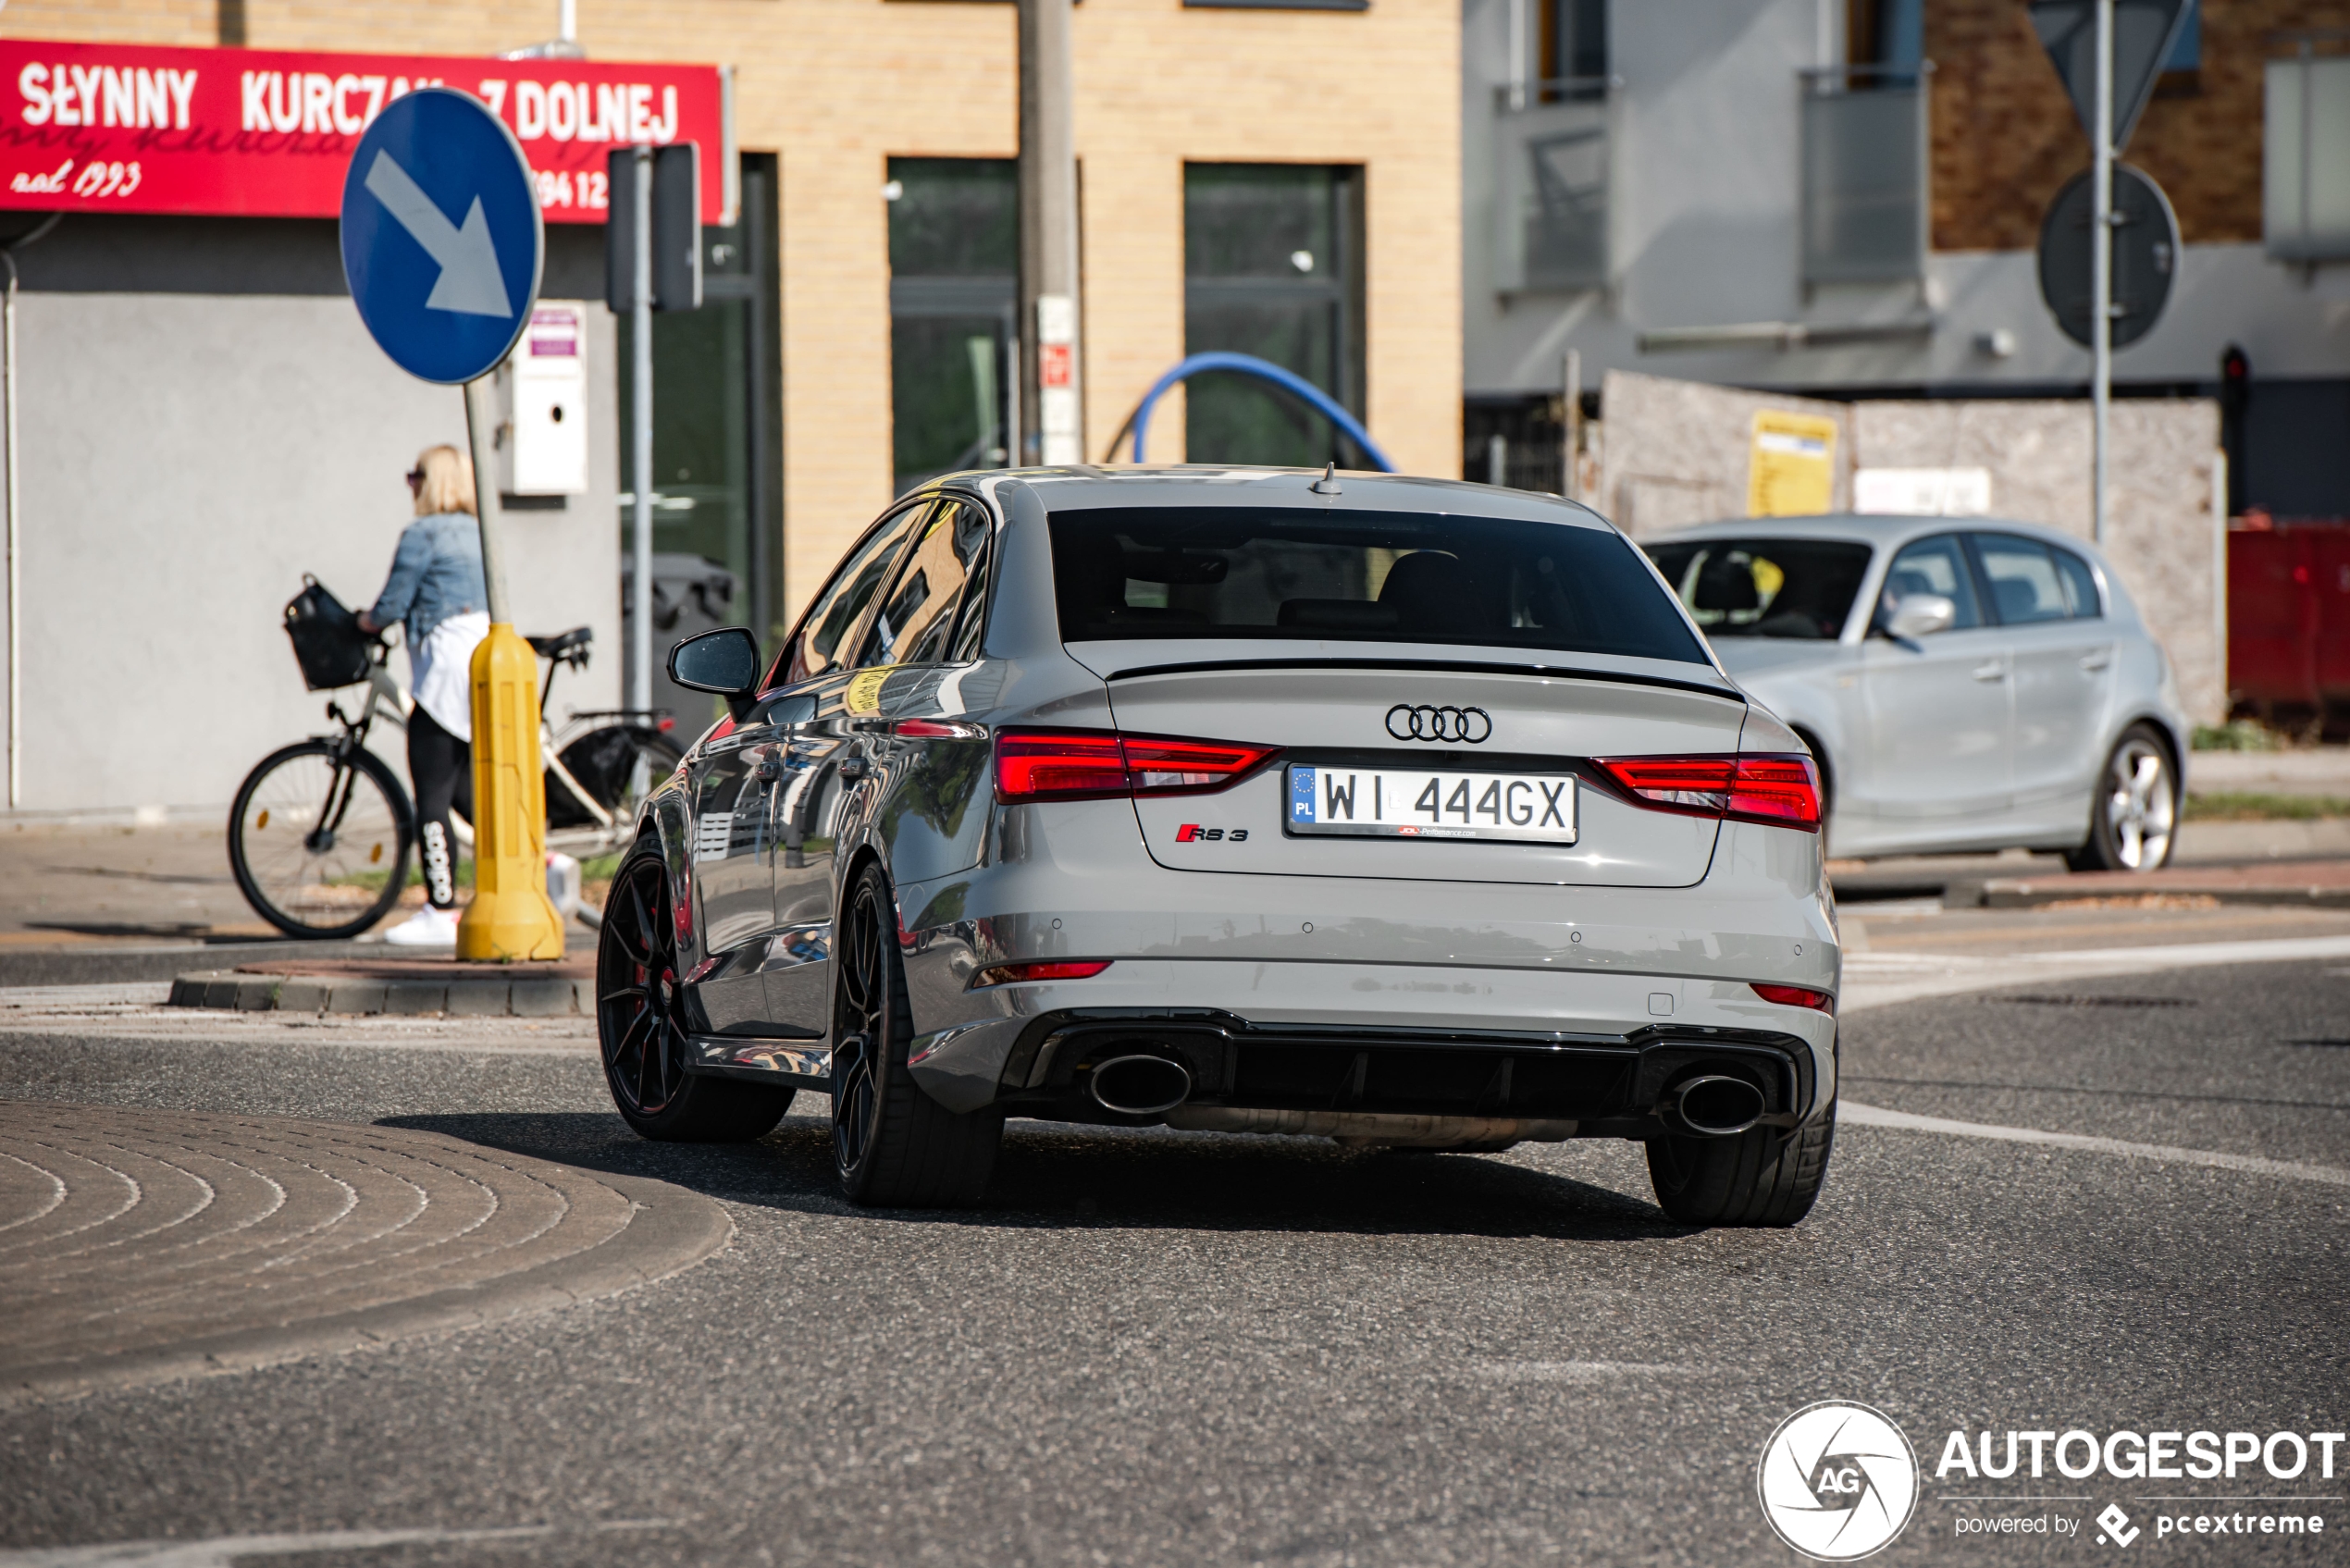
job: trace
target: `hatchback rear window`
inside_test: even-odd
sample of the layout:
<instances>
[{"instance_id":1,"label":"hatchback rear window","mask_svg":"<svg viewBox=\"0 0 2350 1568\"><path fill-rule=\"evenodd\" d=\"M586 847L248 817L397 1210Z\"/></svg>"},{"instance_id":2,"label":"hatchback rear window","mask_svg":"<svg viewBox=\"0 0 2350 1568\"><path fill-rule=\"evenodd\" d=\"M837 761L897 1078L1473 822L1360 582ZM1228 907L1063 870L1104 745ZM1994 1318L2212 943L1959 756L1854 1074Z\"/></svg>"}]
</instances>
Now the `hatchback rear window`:
<instances>
[{"instance_id":1,"label":"hatchback rear window","mask_svg":"<svg viewBox=\"0 0 2350 1568\"><path fill-rule=\"evenodd\" d=\"M1260 638L1488 646L1706 662L1706 652L1632 547L1612 531L1567 525L1424 513L1220 508L1097 509L1053 513L1050 520L1059 624L1063 640Z\"/></svg>"},{"instance_id":2,"label":"hatchback rear window","mask_svg":"<svg viewBox=\"0 0 2350 1568\"><path fill-rule=\"evenodd\" d=\"M1871 547L1856 542L1756 537L1651 545L1648 549L1708 636L1755 636L1832 641L1841 634L1871 558Z\"/></svg>"}]
</instances>

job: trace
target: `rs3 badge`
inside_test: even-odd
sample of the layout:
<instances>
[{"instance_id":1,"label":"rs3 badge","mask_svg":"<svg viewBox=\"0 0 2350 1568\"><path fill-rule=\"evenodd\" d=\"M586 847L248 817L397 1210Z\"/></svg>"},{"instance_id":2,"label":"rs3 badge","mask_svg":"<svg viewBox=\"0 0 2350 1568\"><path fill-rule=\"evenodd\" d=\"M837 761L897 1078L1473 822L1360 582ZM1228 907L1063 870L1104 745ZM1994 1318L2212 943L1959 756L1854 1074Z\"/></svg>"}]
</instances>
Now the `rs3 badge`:
<instances>
[{"instance_id":1,"label":"rs3 badge","mask_svg":"<svg viewBox=\"0 0 2350 1568\"><path fill-rule=\"evenodd\" d=\"M1182 843L1224 841L1237 843L1245 841L1250 836L1247 829L1226 830L1221 828L1204 827L1196 822L1179 825L1176 834L1176 842Z\"/></svg>"}]
</instances>

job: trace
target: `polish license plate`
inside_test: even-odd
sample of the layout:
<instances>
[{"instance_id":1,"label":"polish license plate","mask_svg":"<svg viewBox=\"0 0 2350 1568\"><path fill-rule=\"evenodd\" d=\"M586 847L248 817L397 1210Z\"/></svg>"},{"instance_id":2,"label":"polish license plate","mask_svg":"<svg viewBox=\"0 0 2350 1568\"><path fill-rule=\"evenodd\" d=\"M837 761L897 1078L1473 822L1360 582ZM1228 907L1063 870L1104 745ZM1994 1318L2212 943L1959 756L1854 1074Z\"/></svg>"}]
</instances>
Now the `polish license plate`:
<instances>
[{"instance_id":1,"label":"polish license plate","mask_svg":"<svg viewBox=\"0 0 2350 1568\"><path fill-rule=\"evenodd\" d=\"M1287 768L1286 831L1290 833L1572 844L1577 840L1577 776L1293 765Z\"/></svg>"}]
</instances>

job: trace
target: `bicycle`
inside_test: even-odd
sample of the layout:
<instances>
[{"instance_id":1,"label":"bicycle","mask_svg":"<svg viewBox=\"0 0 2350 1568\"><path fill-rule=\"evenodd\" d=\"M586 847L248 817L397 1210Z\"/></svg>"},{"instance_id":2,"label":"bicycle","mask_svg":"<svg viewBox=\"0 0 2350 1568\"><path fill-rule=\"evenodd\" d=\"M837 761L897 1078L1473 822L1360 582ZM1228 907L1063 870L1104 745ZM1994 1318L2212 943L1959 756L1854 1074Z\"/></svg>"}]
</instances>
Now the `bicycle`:
<instances>
[{"instance_id":1,"label":"bicycle","mask_svg":"<svg viewBox=\"0 0 2350 1568\"><path fill-rule=\"evenodd\" d=\"M389 913L408 883L409 858L417 839L414 803L397 775L365 743L378 720L403 733L414 703L387 666L393 643L379 635L368 640L340 604L306 574L304 595L287 607L290 630L299 605L315 594L350 624L330 631L331 652L324 659L297 634L296 655L313 689L346 688L365 682L367 696L353 716L333 697L325 710L340 730L283 747L263 759L244 779L233 801L229 825L229 853L237 885L254 911L290 937L327 940L359 936ZM541 691L541 747L546 761L547 847L588 858L625 847L646 793L682 760L682 750L668 734L674 720L659 710L575 710L557 730L543 716L559 669L585 669L593 631L584 625L556 636L526 638L548 665ZM457 815L451 824L461 846L472 845L471 825Z\"/></svg>"}]
</instances>

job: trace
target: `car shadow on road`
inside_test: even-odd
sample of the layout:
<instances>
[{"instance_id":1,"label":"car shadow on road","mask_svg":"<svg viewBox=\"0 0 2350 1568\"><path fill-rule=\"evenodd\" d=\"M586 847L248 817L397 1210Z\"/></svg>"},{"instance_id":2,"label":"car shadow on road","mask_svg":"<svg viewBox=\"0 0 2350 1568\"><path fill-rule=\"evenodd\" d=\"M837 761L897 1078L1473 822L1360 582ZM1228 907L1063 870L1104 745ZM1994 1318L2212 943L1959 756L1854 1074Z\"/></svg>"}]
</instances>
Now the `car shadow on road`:
<instances>
[{"instance_id":1,"label":"car shadow on road","mask_svg":"<svg viewBox=\"0 0 2350 1568\"><path fill-rule=\"evenodd\" d=\"M1319 1140L1118 1130L1023 1121L1010 1123L984 1206L964 1210L862 1210L845 1202L835 1181L829 1119L795 1115L756 1143L737 1145L661 1143L639 1139L614 1115L592 1113L474 1113L390 1117L379 1125L438 1132L481 1145L592 1170L657 1179L737 1204L876 1220L1042 1228L1172 1228L1262 1232L1467 1235L1615 1241L1671 1239L1696 1233L1649 1204L1610 1190L1497 1157L1346 1150Z\"/></svg>"}]
</instances>

